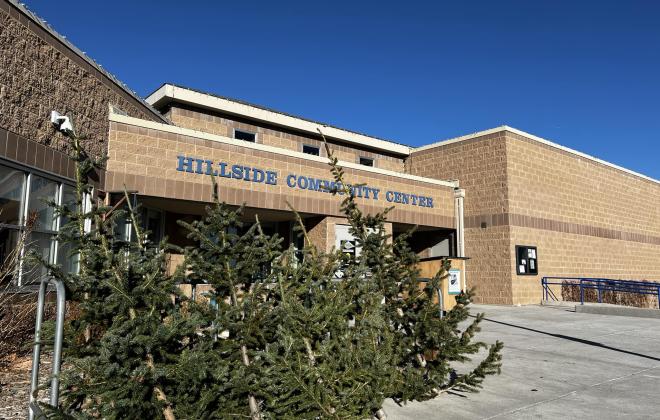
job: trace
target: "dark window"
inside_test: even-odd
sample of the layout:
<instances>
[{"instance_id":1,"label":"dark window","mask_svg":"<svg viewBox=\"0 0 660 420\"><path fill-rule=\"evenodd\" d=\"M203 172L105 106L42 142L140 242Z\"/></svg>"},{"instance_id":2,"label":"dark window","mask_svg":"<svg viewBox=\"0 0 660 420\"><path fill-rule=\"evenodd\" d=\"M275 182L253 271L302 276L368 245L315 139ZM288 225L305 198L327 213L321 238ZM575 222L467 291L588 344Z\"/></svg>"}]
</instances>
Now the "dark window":
<instances>
[{"instance_id":1,"label":"dark window","mask_svg":"<svg viewBox=\"0 0 660 420\"><path fill-rule=\"evenodd\" d=\"M256 135L255 133L245 132L247 131L234 130L234 138L237 139L251 142L255 142L256 140Z\"/></svg>"},{"instance_id":2,"label":"dark window","mask_svg":"<svg viewBox=\"0 0 660 420\"><path fill-rule=\"evenodd\" d=\"M516 270L518 275L538 275L538 261L537 248L533 246L522 246L516 245L516 264L517 266Z\"/></svg>"},{"instance_id":3,"label":"dark window","mask_svg":"<svg viewBox=\"0 0 660 420\"><path fill-rule=\"evenodd\" d=\"M320 154L320 148L315 146L307 145L303 145L303 150L302 148L303 153L313 155L319 156Z\"/></svg>"},{"instance_id":4,"label":"dark window","mask_svg":"<svg viewBox=\"0 0 660 420\"><path fill-rule=\"evenodd\" d=\"M29 215L33 218L36 223L36 228L40 230L57 231L55 209L48 203L53 202L57 202L57 196L59 187L57 183L48 179L33 174L31 175L30 190L28 204L28 209Z\"/></svg>"},{"instance_id":5,"label":"dark window","mask_svg":"<svg viewBox=\"0 0 660 420\"><path fill-rule=\"evenodd\" d=\"M359 162L361 165L373 167L374 165L374 159L371 158L361 157L359 158Z\"/></svg>"},{"instance_id":6,"label":"dark window","mask_svg":"<svg viewBox=\"0 0 660 420\"><path fill-rule=\"evenodd\" d=\"M5 224L18 225L22 219L21 215L22 211L22 202L24 194L24 173L14 169L0 165L0 223Z\"/></svg>"}]
</instances>

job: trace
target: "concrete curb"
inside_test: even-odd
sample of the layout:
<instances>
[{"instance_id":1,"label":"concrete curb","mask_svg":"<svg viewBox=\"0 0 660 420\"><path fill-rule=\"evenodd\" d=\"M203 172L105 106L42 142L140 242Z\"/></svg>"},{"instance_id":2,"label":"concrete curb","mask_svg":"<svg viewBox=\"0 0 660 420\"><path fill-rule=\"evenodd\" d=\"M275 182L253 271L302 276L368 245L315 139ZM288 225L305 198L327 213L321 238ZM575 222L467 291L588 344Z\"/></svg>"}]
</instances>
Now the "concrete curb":
<instances>
[{"instance_id":1,"label":"concrete curb","mask_svg":"<svg viewBox=\"0 0 660 420\"><path fill-rule=\"evenodd\" d=\"M569 309L573 309L577 313L584 313L605 315L620 316L647 318L653 318L660 319L660 310L649 308L641 308L622 306L610 304L591 303L577 304L575 302L557 301L547 301L543 300L541 303L542 306L553 307L560 307Z\"/></svg>"},{"instance_id":2,"label":"concrete curb","mask_svg":"<svg viewBox=\"0 0 660 420\"><path fill-rule=\"evenodd\" d=\"M602 304L587 304L583 305L577 304L575 308L576 313L585 313L606 315L621 316L648 318L653 318L660 319L660 310L656 309L639 308Z\"/></svg>"}]
</instances>

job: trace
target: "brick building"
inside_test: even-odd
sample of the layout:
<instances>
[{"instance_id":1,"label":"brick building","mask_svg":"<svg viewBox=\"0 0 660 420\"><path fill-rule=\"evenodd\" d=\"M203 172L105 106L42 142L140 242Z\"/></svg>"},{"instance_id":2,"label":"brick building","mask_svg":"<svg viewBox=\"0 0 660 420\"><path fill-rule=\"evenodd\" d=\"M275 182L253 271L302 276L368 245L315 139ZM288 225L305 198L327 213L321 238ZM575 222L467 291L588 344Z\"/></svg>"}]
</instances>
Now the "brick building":
<instances>
[{"instance_id":1,"label":"brick building","mask_svg":"<svg viewBox=\"0 0 660 420\"><path fill-rule=\"evenodd\" d=\"M331 182L319 129L324 132L348 179L362 207L369 213L393 206L386 229L394 236L419 225L411 244L423 258L469 257L463 279L479 290L479 301L500 304L537 303L541 296L539 280L542 275L575 275L660 280L660 182L506 126L417 148L331 126L248 103L166 83L143 100L30 12L13 0L0 1L0 259L13 249L28 216L35 215L39 223L31 238L49 258L75 269L53 238L60 224L41 199L67 200L71 192L73 166L67 155L67 140L49 121L52 110L70 117L78 132L88 135L85 146L91 153L110 157L96 181L97 196L111 205L120 201L125 188L142 207L143 221L156 237L166 236L178 246L187 243L175 220L199 218L211 197L210 172L218 176L220 197L232 206L246 204L246 220L258 214L266 229L280 234L288 244L301 245L291 230L295 220L287 202L301 213L313 243L325 250L350 246L352 240L339 211L339 199L323 191ZM29 274L21 268L12 279L17 285L30 284L46 273ZM119 234L131 236L128 224ZM181 258L172 254L173 265Z\"/></svg>"}]
</instances>

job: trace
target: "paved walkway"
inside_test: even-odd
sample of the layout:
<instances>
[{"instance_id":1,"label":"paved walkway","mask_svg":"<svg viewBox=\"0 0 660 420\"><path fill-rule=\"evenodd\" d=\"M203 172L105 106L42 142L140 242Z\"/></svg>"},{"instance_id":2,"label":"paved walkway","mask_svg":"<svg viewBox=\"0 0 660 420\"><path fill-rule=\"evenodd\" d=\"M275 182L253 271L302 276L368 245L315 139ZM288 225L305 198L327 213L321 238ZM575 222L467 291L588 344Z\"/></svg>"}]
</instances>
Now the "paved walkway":
<instances>
[{"instance_id":1,"label":"paved walkway","mask_svg":"<svg viewBox=\"0 0 660 420\"><path fill-rule=\"evenodd\" d=\"M486 378L484 390L477 394L458 395L445 394L433 400L400 407L388 400L385 407L389 420L406 419L565 419L660 419L660 320L579 313L562 308L532 306L514 307L474 305L473 311L485 312L487 320L483 321L480 339L489 343L499 339L504 342L502 375Z\"/></svg>"}]
</instances>

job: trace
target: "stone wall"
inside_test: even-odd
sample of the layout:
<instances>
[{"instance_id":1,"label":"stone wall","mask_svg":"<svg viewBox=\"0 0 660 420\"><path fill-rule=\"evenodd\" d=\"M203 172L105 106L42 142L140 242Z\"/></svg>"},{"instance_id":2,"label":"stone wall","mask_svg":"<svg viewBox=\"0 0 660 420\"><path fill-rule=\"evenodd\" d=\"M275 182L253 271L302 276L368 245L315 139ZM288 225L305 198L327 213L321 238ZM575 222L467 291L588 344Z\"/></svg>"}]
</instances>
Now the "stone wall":
<instances>
[{"instance_id":1,"label":"stone wall","mask_svg":"<svg viewBox=\"0 0 660 420\"><path fill-rule=\"evenodd\" d=\"M258 125L253 121L243 121L235 117L181 107L175 105L168 109L168 114L174 125L218 135L232 137L235 129L256 133L256 142L258 143L291 150L301 152L303 144L319 147L321 156L326 156L324 145L319 136L313 136L276 127L265 124ZM360 157L374 158L374 166L383 169L400 172L404 172L404 162L403 158L356 147L355 145L341 144L337 142L329 142L333 152L338 159L357 163Z\"/></svg>"},{"instance_id":2,"label":"stone wall","mask_svg":"<svg viewBox=\"0 0 660 420\"><path fill-rule=\"evenodd\" d=\"M130 95L104 74L47 31L13 4L5 0L0 0L0 127L16 135L61 152L67 152L68 143L65 137L55 131L49 119L52 109L71 116L77 132L89 136L84 145L90 154L98 156L106 153L107 145L109 104L114 105L129 115L154 120L159 118L147 106Z\"/></svg>"}]
</instances>

